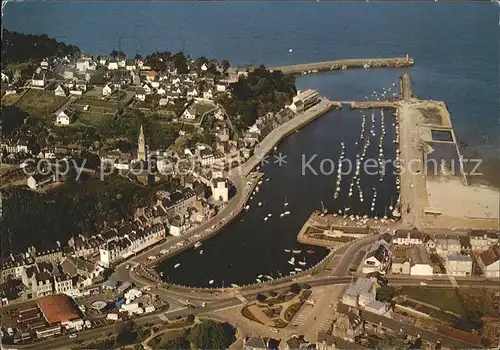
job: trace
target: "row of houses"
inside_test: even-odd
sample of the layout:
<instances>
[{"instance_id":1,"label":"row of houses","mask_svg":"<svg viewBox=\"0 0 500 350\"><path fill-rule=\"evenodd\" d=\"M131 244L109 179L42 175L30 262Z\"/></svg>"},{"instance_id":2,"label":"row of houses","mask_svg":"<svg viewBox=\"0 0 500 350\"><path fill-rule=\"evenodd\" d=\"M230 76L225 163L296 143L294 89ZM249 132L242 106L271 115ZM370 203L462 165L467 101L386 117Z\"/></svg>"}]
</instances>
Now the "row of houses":
<instances>
[{"instance_id":1,"label":"row of houses","mask_svg":"<svg viewBox=\"0 0 500 350\"><path fill-rule=\"evenodd\" d=\"M498 241L498 233L492 232L471 230L468 235L454 236L442 236L432 237L415 229L411 230L398 230L392 235L386 234L371 246L364 259L362 270L366 274L375 272L421 276L428 276L446 274L456 276L473 276L474 268L477 264L479 268L486 277L500 277L500 257Z\"/></svg>"}]
</instances>

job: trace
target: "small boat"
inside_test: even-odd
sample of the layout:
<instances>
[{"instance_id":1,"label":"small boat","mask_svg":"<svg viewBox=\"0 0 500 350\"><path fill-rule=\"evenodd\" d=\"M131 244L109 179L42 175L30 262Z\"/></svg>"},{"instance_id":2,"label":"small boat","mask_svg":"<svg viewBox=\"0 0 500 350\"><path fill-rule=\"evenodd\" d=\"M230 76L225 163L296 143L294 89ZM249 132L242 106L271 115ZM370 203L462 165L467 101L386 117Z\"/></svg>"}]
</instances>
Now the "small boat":
<instances>
[{"instance_id":1,"label":"small boat","mask_svg":"<svg viewBox=\"0 0 500 350\"><path fill-rule=\"evenodd\" d=\"M259 277L257 278L261 278L265 275L261 274L257 276Z\"/></svg>"},{"instance_id":2,"label":"small boat","mask_svg":"<svg viewBox=\"0 0 500 350\"><path fill-rule=\"evenodd\" d=\"M162 271L158 274L162 277L164 276L164 272Z\"/></svg>"},{"instance_id":3,"label":"small boat","mask_svg":"<svg viewBox=\"0 0 500 350\"><path fill-rule=\"evenodd\" d=\"M289 204L287 200L287 197L285 197L284 207L285 206L286 208Z\"/></svg>"},{"instance_id":4,"label":"small boat","mask_svg":"<svg viewBox=\"0 0 500 350\"><path fill-rule=\"evenodd\" d=\"M235 288L239 288L239 285L233 283L232 285L231 283L231 287Z\"/></svg>"},{"instance_id":5,"label":"small boat","mask_svg":"<svg viewBox=\"0 0 500 350\"><path fill-rule=\"evenodd\" d=\"M293 250L291 251L295 254L297 254L301 253L301 250Z\"/></svg>"},{"instance_id":6,"label":"small boat","mask_svg":"<svg viewBox=\"0 0 500 350\"><path fill-rule=\"evenodd\" d=\"M202 244L203 243L199 241L194 244L194 248L199 248Z\"/></svg>"},{"instance_id":7,"label":"small boat","mask_svg":"<svg viewBox=\"0 0 500 350\"><path fill-rule=\"evenodd\" d=\"M274 278L268 275L264 276L269 280L274 280Z\"/></svg>"},{"instance_id":8,"label":"small boat","mask_svg":"<svg viewBox=\"0 0 500 350\"><path fill-rule=\"evenodd\" d=\"M264 221L268 221L268 219L270 218L266 217L265 216Z\"/></svg>"},{"instance_id":9,"label":"small boat","mask_svg":"<svg viewBox=\"0 0 500 350\"><path fill-rule=\"evenodd\" d=\"M311 254L315 254L315 250L311 249L310 249L306 251L308 252L306 253Z\"/></svg>"},{"instance_id":10,"label":"small boat","mask_svg":"<svg viewBox=\"0 0 500 350\"><path fill-rule=\"evenodd\" d=\"M285 210L284 215L289 215L291 212L290 211L286 211Z\"/></svg>"},{"instance_id":11,"label":"small boat","mask_svg":"<svg viewBox=\"0 0 500 350\"><path fill-rule=\"evenodd\" d=\"M300 268L295 268L295 271L300 272L303 270Z\"/></svg>"},{"instance_id":12,"label":"small boat","mask_svg":"<svg viewBox=\"0 0 500 350\"><path fill-rule=\"evenodd\" d=\"M248 206L247 204L244 209L247 210L251 209L250 208L249 204Z\"/></svg>"},{"instance_id":13,"label":"small boat","mask_svg":"<svg viewBox=\"0 0 500 350\"><path fill-rule=\"evenodd\" d=\"M291 270L290 275L295 275L296 273L296 271L292 271Z\"/></svg>"},{"instance_id":14,"label":"small boat","mask_svg":"<svg viewBox=\"0 0 500 350\"><path fill-rule=\"evenodd\" d=\"M261 280L257 278L256 281L257 283L261 283Z\"/></svg>"},{"instance_id":15,"label":"small boat","mask_svg":"<svg viewBox=\"0 0 500 350\"><path fill-rule=\"evenodd\" d=\"M294 265L295 263L295 259L293 256L288 262L289 264Z\"/></svg>"},{"instance_id":16,"label":"small boat","mask_svg":"<svg viewBox=\"0 0 500 350\"><path fill-rule=\"evenodd\" d=\"M269 212L268 217L272 217L272 214L270 213Z\"/></svg>"},{"instance_id":17,"label":"small boat","mask_svg":"<svg viewBox=\"0 0 500 350\"><path fill-rule=\"evenodd\" d=\"M282 217L286 214L282 213L281 212L280 217Z\"/></svg>"},{"instance_id":18,"label":"small boat","mask_svg":"<svg viewBox=\"0 0 500 350\"><path fill-rule=\"evenodd\" d=\"M262 202L259 202L258 205L259 207L262 206Z\"/></svg>"},{"instance_id":19,"label":"small boat","mask_svg":"<svg viewBox=\"0 0 500 350\"><path fill-rule=\"evenodd\" d=\"M210 285L214 283L214 280L210 280L209 283Z\"/></svg>"},{"instance_id":20,"label":"small boat","mask_svg":"<svg viewBox=\"0 0 500 350\"><path fill-rule=\"evenodd\" d=\"M289 253L292 252L288 249L284 249L285 252Z\"/></svg>"},{"instance_id":21,"label":"small boat","mask_svg":"<svg viewBox=\"0 0 500 350\"><path fill-rule=\"evenodd\" d=\"M305 257L303 261L299 261L299 264L303 266L307 265L306 264Z\"/></svg>"},{"instance_id":22,"label":"small boat","mask_svg":"<svg viewBox=\"0 0 500 350\"><path fill-rule=\"evenodd\" d=\"M334 199L337 199L339 195L338 192L335 192L334 195Z\"/></svg>"},{"instance_id":23,"label":"small boat","mask_svg":"<svg viewBox=\"0 0 500 350\"><path fill-rule=\"evenodd\" d=\"M198 254L202 255L203 254L203 250L200 250L200 253Z\"/></svg>"},{"instance_id":24,"label":"small boat","mask_svg":"<svg viewBox=\"0 0 500 350\"><path fill-rule=\"evenodd\" d=\"M180 265L180 263L178 263L174 265L174 268L178 268Z\"/></svg>"}]
</instances>

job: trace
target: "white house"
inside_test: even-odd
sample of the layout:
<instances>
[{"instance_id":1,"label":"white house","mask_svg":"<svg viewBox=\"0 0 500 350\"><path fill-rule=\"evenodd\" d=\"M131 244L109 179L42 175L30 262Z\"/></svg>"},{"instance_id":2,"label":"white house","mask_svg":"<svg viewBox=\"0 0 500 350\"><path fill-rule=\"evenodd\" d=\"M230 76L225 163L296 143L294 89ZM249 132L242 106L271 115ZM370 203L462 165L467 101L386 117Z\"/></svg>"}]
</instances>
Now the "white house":
<instances>
[{"instance_id":1,"label":"white house","mask_svg":"<svg viewBox=\"0 0 500 350\"><path fill-rule=\"evenodd\" d=\"M417 244L415 245L422 244L423 242L424 236L425 235L416 229L409 230L401 229L395 232L392 243L396 245L410 245Z\"/></svg>"},{"instance_id":2,"label":"white house","mask_svg":"<svg viewBox=\"0 0 500 350\"><path fill-rule=\"evenodd\" d=\"M71 117L64 111L60 111L56 116L56 125L69 125L71 122Z\"/></svg>"},{"instance_id":3,"label":"white house","mask_svg":"<svg viewBox=\"0 0 500 350\"><path fill-rule=\"evenodd\" d=\"M33 74L31 82L31 85L37 87L44 87L46 84L47 83L45 73L39 73L37 74Z\"/></svg>"},{"instance_id":4,"label":"white house","mask_svg":"<svg viewBox=\"0 0 500 350\"><path fill-rule=\"evenodd\" d=\"M4 83L9 83L9 79L8 75L3 72L1 72L1 82Z\"/></svg>"},{"instance_id":5,"label":"white house","mask_svg":"<svg viewBox=\"0 0 500 350\"><path fill-rule=\"evenodd\" d=\"M135 94L135 98L140 101L145 101L146 95L146 93L144 89L138 89Z\"/></svg>"},{"instance_id":6,"label":"white house","mask_svg":"<svg viewBox=\"0 0 500 350\"><path fill-rule=\"evenodd\" d=\"M160 85L157 89L157 94L163 96L165 95L167 91L166 90L164 86Z\"/></svg>"},{"instance_id":7,"label":"white house","mask_svg":"<svg viewBox=\"0 0 500 350\"><path fill-rule=\"evenodd\" d=\"M216 91L219 92L225 92L226 90L226 86L227 85L218 83L217 85L216 83Z\"/></svg>"},{"instance_id":8,"label":"white house","mask_svg":"<svg viewBox=\"0 0 500 350\"><path fill-rule=\"evenodd\" d=\"M102 92L103 96L110 96L113 92L113 88L108 84L106 84L103 88Z\"/></svg>"},{"instance_id":9,"label":"white house","mask_svg":"<svg viewBox=\"0 0 500 350\"><path fill-rule=\"evenodd\" d=\"M125 67L127 71L132 71L136 70L136 63L134 59L128 59L127 58Z\"/></svg>"},{"instance_id":10,"label":"white house","mask_svg":"<svg viewBox=\"0 0 500 350\"><path fill-rule=\"evenodd\" d=\"M76 63L76 69L81 72L84 72L90 68L91 62L91 58L80 58L82 59L78 59Z\"/></svg>"},{"instance_id":11,"label":"white house","mask_svg":"<svg viewBox=\"0 0 500 350\"><path fill-rule=\"evenodd\" d=\"M373 281L367 278L359 277L354 284L350 284L346 291L344 293L342 297L342 303L349 306L356 307L359 305L364 306L375 300L376 289L375 289Z\"/></svg>"},{"instance_id":12,"label":"white house","mask_svg":"<svg viewBox=\"0 0 500 350\"><path fill-rule=\"evenodd\" d=\"M217 178L212 181L212 192L213 198L217 201L228 202L229 200L229 184L227 179L221 178Z\"/></svg>"},{"instance_id":13,"label":"white house","mask_svg":"<svg viewBox=\"0 0 500 350\"><path fill-rule=\"evenodd\" d=\"M410 271L410 275L423 276L433 276L433 266L431 262L430 257L424 245L420 244L421 245L412 245L408 251L410 259L411 270Z\"/></svg>"},{"instance_id":14,"label":"white house","mask_svg":"<svg viewBox=\"0 0 500 350\"><path fill-rule=\"evenodd\" d=\"M491 278L496 277L500 277L500 245L496 244L485 251L479 255L477 261L483 272L486 277Z\"/></svg>"},{"instance_id":15,"label":"white house","mask_svg":"<svg viewBox=\"0 0 500 350\"><path fill-rule=\"evenodd\" d=\"M208 68L207 64L203 63L202 67L201 65L201 70L203 71L207 71L208 69Z\"/></svg>"},{"instance_id":16,"label":"white house","mask_svg":"<svg viewBox=\"0 0 500 350\"><path fill-rule=\"evenodd\" d=\"M196 97L198 96L198 92L196 88L194 87L192 87L187 90L187 96L190 97Z\"/></svg>"},{"instance_id":17,"label":"white house","mask_svg":"<svg viewBox=\"0 0 500 350\"><path fill-rule=\"evenodd\" d=\"M182 116L184 119L191 120L195 120L197 115L196 112L196 110L191 106L185 110L182 114Z\"/></svg>"},{"instance_id":18,"label":"white house","mask_svg":"<svg viewBox=\"0 0 500 350\"><path fill-rule=\"evenodd\" d=\"M126 60L124 59L122 59L118 61L118 67L123 68L127 67L126 66Z\"/></svg>"},{"instance_id":19,"label":"white house","mask_svg":"<svg viewBox=\"0 0 500 350\"><path fill-rule=\"evenodd\" d=\"M58 85L54 91L55 96L67 97L68 95L67 89L63 86L62 85Z\"/></svg>"},{"instance_id":20,"label":"white house","mask_svg":"<svg viewBox=\"0 0 500 350\"><path fill-rule=\"evenodd\" d=\"M108 70L117 70L119 68L118 63L117 61L113 60L108 62Z\"/></svg>"},{"instance_id":21,"label":"white house","mask_svg":"<svg viewBox=\"0 0 500 350\"><path fill-rule=\"evenodd\" d=\"M203 98L205 99L209 99L209 100L213 99L213 93L212 89L208 89L208 90L203 92Z\"/></svg>"},{"instance_id":22,"label":"white house","mask_svg":"<svg viewBox=\"0 0 500 350\"><path fill-rule=\"evenodd\" d=\"M365 274L376 272L384 272L388 266L390 257L390 252L386 245L381 241L376 241L370 248L366 255L363 263L362 272Z\"/></svg>"},{"instance_id":23,"label":"white house","mask_svg":"<svg viewBox=\"0 0 500 350\"><path fill-rule=\"evenodd\" d=\"M457 276L472 276L472 258L468 255L458 254L448 255L446 261L446 271L448 275Z\"/></svg>"}]
</instances>

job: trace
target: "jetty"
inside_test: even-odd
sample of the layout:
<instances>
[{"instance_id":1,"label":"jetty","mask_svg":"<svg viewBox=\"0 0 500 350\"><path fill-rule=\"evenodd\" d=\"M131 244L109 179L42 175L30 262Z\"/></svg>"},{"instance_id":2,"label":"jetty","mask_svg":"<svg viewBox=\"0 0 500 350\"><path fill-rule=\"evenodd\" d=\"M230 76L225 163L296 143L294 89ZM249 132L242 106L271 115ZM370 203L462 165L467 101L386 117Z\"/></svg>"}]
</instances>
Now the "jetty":
<instances>
[{"instance_id":1,"label":"jetty","mask_svg":"<svg viewBox=\"0 0 500 350\"><path fill-rule=\"evenodd\" d=\"M346 105L353 109L361 109L382 108L386 108L390 109L390 108L394 109L398 107L398 101L388 100L384 100L380 101L330 101L332 105L338 109L342 109Z\"/></svg>"},{"instance_id":2,"label":"jetty","mask_svg":"<svg viewBox=\"0 0 500 350\"><path fill-rule=\"evenodd\" d=\"M414 65L414 60L407 55L404 57L382 58L348 59L334 60L328 61L290 65L268 67L269 70L279 70L283 72L283 74L309 74L327 71L344 70L354 68L380 68L378 67L393 68L410 67Z\"/></svg>"}]
</instances>

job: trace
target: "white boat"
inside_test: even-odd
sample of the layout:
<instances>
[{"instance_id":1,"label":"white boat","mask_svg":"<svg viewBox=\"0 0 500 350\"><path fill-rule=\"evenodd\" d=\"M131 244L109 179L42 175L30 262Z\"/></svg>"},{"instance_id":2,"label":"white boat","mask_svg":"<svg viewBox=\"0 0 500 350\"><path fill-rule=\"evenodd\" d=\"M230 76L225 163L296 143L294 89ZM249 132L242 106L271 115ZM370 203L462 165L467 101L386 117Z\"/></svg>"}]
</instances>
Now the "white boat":
<instances>
[{"instance_id":1,"label":"white boat","mask_svg":"<svg viewBox=\"0 0 500 350\"><path fill-rule=\"evenodd\" d=\"M180 263L178 263L174 265L174 268L178 268L180 265Z\"/></svg>"},{"instance_id":2,"label":"white boat","mask_svg":"<svg viewBox=\"0 0 500 350\"><path fill-rule=\"evenodd\" d=\"M261 283L261 280L257 278L257 280L256 278L257 283Z\"/></svg>"},{"instance_id":3,"label":"white boat","mask_svg":"<svg viewBox=\"0 0 500 350\"><path fill-rule=\"evenodd\" d=\"M261 274L257 276L259 277L257 278L262 278L263 276L263 274Z\"/></svg>"},{"instance_id":4,"label":"white boat","mask_svg":"<svg viewBox=\"0 0 500 350\"><path fill-rule=\"evenodd\" d=\"M203 243L199 241L194 244L194 248L199 248L202 244Z\"/></svg>"},{"instance_id":5,"label":"white boat","mask_svg":"<svg viewBox=\"0 0 500 350\"><path fill-rule=\"evenodd\" d=\"M233 283L232 285L231 283L231 287L235 288L239 288L239 285Z\"/></svg>"},{"instance_id":6,"label":"white boat","mask_svg":"<svg viewBox=\"0 0 500 350\"><path fill-rule=\"evenodd\" d=\"M268 275L264 276L269 280L273 280L274 278Z\"/></svg>"},{"instance_id":7,"label":"white boat","mask_svg":"<svg viewBox=\"0 0 500 350\"><path fill-rule=\"evenodd\" d=\"M214 280L210 280L209 283L210 285L214 283Z\"/></svg>"},{"instance_id":8,"label":"white boat","mask_svg":"<svg viewBox=\"0 0 500 350\"><path fill-rule=\"evenodd\" d=\"M301 253L301 250L293 250L291 251L295 254L297 254Z\"/></svg>"},{"instance_id":9,"label":"white boat","mask_svg":"<svg viewBox=\"0 0 500 350\"><path fill-rule=\"evenodd\" d=\"M203 250L200 250L200 253L198 254L202 255L203 254Z\"/></svg>"},{"instance_id":10,"label":"white boat","mask_svg":"<svg viewBox=\"0 0 500 350\"><path fill-rule=\"evenodd\" d=\"M295 271L300 272L303 270L300 268L295 268Z\"/></svg>"},{"instance_id":11,"label":"white boat","mask_svg":"<svg viewBox=\"0 0 500 350\"><path fill-rule=\"evenodd\" d=\"M290 211L286 211L285 210L284 215L289 215L291 212Z\"/></svg>"},{"instance_id":12,"label":"white boat","mask_svg":"<svg viewBox=\"0 0 500 350\"><path fill-rule=\"evenodd\" d=\"M289 253L292 251L288 249L284 249L285 252Z\"/></svg>"},{"instance_id":13,"label":"white boat","mask_svg":"<svg viewBox=\"0 0 500 350\"><path fill-rule=\"evenodd\" d=\"M258 205L259 207L262 206L262 202L259 202Z\"/></svg>"},{"instance_id":14,"label":"white boat","mask_svg":"<svg viewBox=\"0 0 500 350\"><path fill-rule=\"evenodd\" d=\"M289 264L294 265L295 263L295 259L293 256L288 262Z\"/></svg>"},{"instance_id":15,"label":"white boat","mask_svg":"<svg viewBox=\"0 0 500 350\"><path fill-rule=\"evenodd\" d=\"M296 271L292 271L291 270L290 275L295 275L296 273Z\"/></svg>"},{"instance_id":16,"label":"white boat","mask_svg":"<svg viewBox=\"0 0 500 350\"><path fill-rule=\"evenodd\" d=\"M285 197L284 207L285 206L286 208L289 204L287 200L287 197Z\"/></svg>"},{"instance_id":17,"label":"white boat","mask_svg":"<svg viewBox=\"0 0 500 350\"><path fill-rule=\"evenodd\" d=\"M244 209L247 210L249 210L250 206L248 205L246 205Z\"/></svg>"},{"instance_id":18,"label":"white boat","mask_svg":"<svg viewBox=\"0 0 500 350\"><path fill-rule=\"evenodd\" d=\"M299 264L303 266L307 265L306 264L305 257L303 261L299 261Z\"/></svg>"},{"instance_id":19,"label":"white boat","mask_svg":"<svg viewBox=\"0 0 500 350\"><path fill-rule=\"evenodd\" d=\"M280 217L282 217L286 214L282 213L281 212Z\"/></svg>"},{"instance_id":20,"label":"white boat","mask_svg":"<svg viewBox=\"0 0 500 350\"><path fill-rule=\"evenodd\" d=\"M272 214L270 213L269 212L268 217L272 217Z\"/></svg>"},{"instance_id":21,"label":"white boat","mask_svg":"<svg viewBox=\"0 0 500 350\"><path fill-rule=\"evenodd\" d=\"M265 216L264 221L268 221L268 219L270 218L266 217Z\"/></svg>"}]
</instances>

